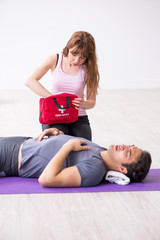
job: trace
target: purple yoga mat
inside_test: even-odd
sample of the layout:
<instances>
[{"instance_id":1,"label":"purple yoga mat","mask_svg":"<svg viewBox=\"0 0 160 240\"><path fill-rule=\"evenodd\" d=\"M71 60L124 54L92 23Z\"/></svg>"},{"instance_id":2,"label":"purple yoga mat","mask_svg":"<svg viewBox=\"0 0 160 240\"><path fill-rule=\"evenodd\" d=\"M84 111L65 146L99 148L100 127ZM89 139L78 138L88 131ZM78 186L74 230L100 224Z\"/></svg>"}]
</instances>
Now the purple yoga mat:
<instances>
[{"instance_id":1,"label":"purple yoga mat","mask_svg":"<svg viewBox=\"0 0 160 240\"><path fill-rule=\"evenodd\" d=\"M94 187L87 187L65 188L44 188L39 184L37 179L31 178L12 177L8 177L0 178L0 194L28 194L49 193L67 193L98 192L113 192L134 191L159 191L160 189L160 169L150 169L149 173L143 182L139 183L134 183L126 185L119 185L112 183L106 182Z\"/></svg>"}]
</instances>

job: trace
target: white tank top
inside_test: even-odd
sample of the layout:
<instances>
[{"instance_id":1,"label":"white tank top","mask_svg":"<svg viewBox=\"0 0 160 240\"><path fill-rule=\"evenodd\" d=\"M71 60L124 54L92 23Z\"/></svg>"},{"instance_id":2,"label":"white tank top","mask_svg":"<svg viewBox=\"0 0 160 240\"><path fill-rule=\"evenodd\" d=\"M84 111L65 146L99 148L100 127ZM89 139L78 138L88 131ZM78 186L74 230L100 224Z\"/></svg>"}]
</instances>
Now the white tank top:
<instances>
[{"instance_id":1,"label":"white tank top","mask_svg":"<svg viewBox=\"0 0 160 240\"><path fill-rule=\"evenodd\" d=\"M62 57L62 52L59 56L58 62L56 67L54 71L51 74L51 79L50 90L53 95L63 93L69 93L77 95L77 97L85 99L84 98L84 91L85 85L84 80L85 72L83 66L81 68L78 73L74 75L70 75L66 73L63 72L61 67ZM80 108L79 111L79 116L83 116L87 114L86 113L85 109Z\"/></svg>"}]
</instances>

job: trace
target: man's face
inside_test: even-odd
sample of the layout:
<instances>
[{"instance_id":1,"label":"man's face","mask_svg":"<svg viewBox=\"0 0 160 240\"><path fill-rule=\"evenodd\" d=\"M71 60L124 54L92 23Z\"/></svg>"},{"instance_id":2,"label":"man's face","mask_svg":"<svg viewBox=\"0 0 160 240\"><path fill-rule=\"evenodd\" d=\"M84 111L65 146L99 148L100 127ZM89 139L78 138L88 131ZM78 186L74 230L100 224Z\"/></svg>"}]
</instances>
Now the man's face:
<instances>
[{"instance_id":1,"label":"man's face","mask_svg":"<svg viewBox=\"0 0 160 240\"><path fill-rule=\"evenodd\" d=\"M123 145L112 145L109 147L108 154L111 162L118 166L122 166L122 163L126 163L129 164L133 162L138 162L139 159L142 153L142 149L139 148L133 145L127 145L121 144Z\"/></svg>"}]
</instances>

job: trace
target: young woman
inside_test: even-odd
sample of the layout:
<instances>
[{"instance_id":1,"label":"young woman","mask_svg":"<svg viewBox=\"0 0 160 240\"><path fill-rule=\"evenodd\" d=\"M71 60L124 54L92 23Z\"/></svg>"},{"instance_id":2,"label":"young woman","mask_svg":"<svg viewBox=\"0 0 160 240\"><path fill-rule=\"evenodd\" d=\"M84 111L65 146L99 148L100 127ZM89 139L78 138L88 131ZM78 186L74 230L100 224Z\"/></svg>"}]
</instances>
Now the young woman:
<instances>
[{"instance_id":1,"label":"young woman","mask_svg":"<svg viewBox=\"0 0 160 240\"><path fill-rule=\"evenodd\" d=\"M55 124L50 125L42 124L42 130L49 129L47 128L55 127L67 134L74 136L81 137L91 140L92 136L90 125L86 111L88 109L95 107L97 91L99 83L99 73L97 64L96 49L95 41L93 37L90 33L82 31L74 33L63 50L61 54L54 54L50 56L45 60L43 64L36 69L27 80L24 85L28 86L34 92L42 97L47 97L55 94L64 93L71 93L77 96L72 103L73 103L76 109L78 109L79 117L77 121L73 123L69 124ZM51 87L49 91L41 85L39 81L50 69L51 71ZM84 94L86 89L86 95Z\"/></svg>"}]
</instances>

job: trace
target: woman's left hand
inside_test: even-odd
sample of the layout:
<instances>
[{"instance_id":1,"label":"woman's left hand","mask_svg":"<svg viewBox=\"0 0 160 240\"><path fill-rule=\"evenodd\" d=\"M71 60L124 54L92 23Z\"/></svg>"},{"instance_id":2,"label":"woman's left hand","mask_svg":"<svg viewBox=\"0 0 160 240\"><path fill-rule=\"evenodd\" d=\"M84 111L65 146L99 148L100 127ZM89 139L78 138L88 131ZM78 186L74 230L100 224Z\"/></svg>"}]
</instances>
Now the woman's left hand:
<instances>
[{"instance_id":1,"label":"woman's left hand","mask_svg":"<svg viewBox=\"0 0 160 240\"><path fill-rule=\"evenodd\" d=\"M81 108L85 108L85 100L82 98L74 98L76 99L72 100L72 104L74 105L77 110L79 110Z\"/></svg>"}]
</instances>

